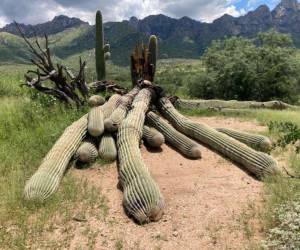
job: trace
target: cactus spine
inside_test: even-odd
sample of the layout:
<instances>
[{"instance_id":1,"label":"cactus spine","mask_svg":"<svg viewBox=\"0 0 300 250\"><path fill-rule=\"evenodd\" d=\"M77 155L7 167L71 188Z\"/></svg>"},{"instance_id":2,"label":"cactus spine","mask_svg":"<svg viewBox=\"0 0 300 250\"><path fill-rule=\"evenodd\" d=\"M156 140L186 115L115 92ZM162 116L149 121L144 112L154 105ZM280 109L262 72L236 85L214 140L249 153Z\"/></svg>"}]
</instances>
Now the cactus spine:
<instances>
[{"instance_id":1,"label":"cactus spine","mask_svg":"<svg viewBox=\"0 0 300 250\"><path fill-rule=\"evenodd\" d=\"M151 89L142 89L135 98L132 104L132 108L129 112L127 116L123 121L118 131L118 144L119 166L119 180L124 192L123 204L127 212L131 215L140 223L159 220L163 214L164 202L158 186L153 179L143 161L139 147L140 140L142 136L143 125L145 118L145 112L147 111L152 95Z\"/></svg>"},{"instance_id":2,"label":"cactus spine","mask_svg":"<svg viewBox=\"0 0 300 250\"><path fill-rule=\"evenodd\" d=\"M95 145L90 141L84 141L80 146L76 152L75 154L75 158L79 160L80 162L85 163L91 163L95 161L98 156L98 151Z\"/></svg>"},{"instance_id":3,"label":"cactus spine","mask_svg":"<svg viewBox=\"0 0 300 250\"><path fill-rule=\"evenodd\" d=\"M168 123L156 114L150 111L147 115L147 122L153 126L165 136L166 142L167 142L174 147L180 151L183 155L187 157L196 159L201 158L201 156L200 145L175 129Z\"/></svg>"},{"instance_id":4,"label":"cactus spine","mask_svg":"<svg viewBox=\"0 0 300 250\"><path fill-rule=\"evenodd\" d=\"M154 74L155 74L157 58L158 51L157 38L155 35L151 35L149 39L149 45L148 43L149 53L149 60L150 64L152 64L154 68ZM153 76L154 78L154 75Z\"/></svg>"},{"instance_id":5,"label":"cactus spine","mask_svg":"<svg viewBox=\"0 0 300 250\"><path fill-rule=\"evenodd\" d=\"M103 105L105 102L105 98L99 95L95 95L91 96L88 100L88 103L90 107L95 107Z\"/></svg>"},{"instance_id":6,"label":"cactus spine","mask_svg":"<svg viewBox=\"0 0 300 250\"><path fill-rule=\"evenodd\" d=\"M105 133L102 137L99 146L99 156L103 159L108 161L112 161L116 160L117 156L117 150L114 138L113 137L110 133Z\"/></svg>"},{"instance_id":7,"label":"cactus spine","mask_svg":"<svg viewBox=\"0 0 300 250\"><path fill-rule=\"evenodd\" d=\"M87 124L87 117L86 115L66 128L64 132L43 160L39 168L30 179L26 183L24 191L24 195L27 200L37 200L42 201L46 199L57 190L58 187L72 157L76 151L86 134Z\"/></svg>"},{"instance_id":8,"label":"cactus spine","mask_svg":"<svg viewBox=\"0 0 300 250\"><path fill-rule=\"evenodd\" d=\"M109 44L104 45L104 35L103 24L102 15L101 11L98 10L96 13L96 25L95 23L96 35L95 51L96 61L96 66L97 80L104 80L106 76L106 71L105 60L110 58L110 48Z\"/></svg>"},{"instance_id":9,"label":"cactus spine","mask_svg":"<svg viewBox=\"0 0 300 250\"><path fill-rule=\"evenodd\" d=\"M143 131L143 138L150 147L157 148L161 147L161 146L165 141L164 135L154 128L153 127L149 127L145 125L144 124Z\"/></svg>"},{"instance_id":10,"label":"cactus spine","mask_svg":"<svg viewBox=\"0 0 300 250\"><path fill-rule=\"evenodd\" d=\"M104 105L97 107L93 107L90 111L88 115L88 130L89 134L95 137L102 135L104 131L104 119L111 115L111 114L116 107L118 102L121 97L120 95L114 94Z\"/></svg>"},{"instance_id":11,"label":"cactus spine","mask_svg":"<svg viewBox=\"0 0 300 250\"><path fill-rule=\"evenodd\" d=\"M204 124L194 122L186 118L178 112L167 98L161 98L159 101L161 111L166 118L172 123L174 127L183 133L212 147L212 148L244 166L248 171L254 174L259 178L269 175L275 174L280 172L277 161L268 155L264 153L258 152L249 147L242 143Z\"/></svg>"},{"instance_id":12,"label":"cactus spine","mask_svg":"<svg viewBox=\"0 0 300 250\"><path fill-rule=\"evenodd\" d=\"M257 150L259 150L265 152L269 152L272 146L272 144L269 138L265 136L249 133L238 131L232 129L222 128L217 128L216 130L222 133L226 134L231 137Z\"/></svg>"},{"instance_id":13,"label":"cactus spine","mask_svg":"<svg viewBox=\"0 0 300 250\"><path fill-rule=\"evenodd\" d=\"M134 87L130 92L125 95L121 97L118 107L113 111L109 118L105 119L104 124L106 130L112 132L113 132L117 131L121 123L126 116L128 109L134 98L136 96L140 89L138 87Z\"/></svg>"}]
</instances>

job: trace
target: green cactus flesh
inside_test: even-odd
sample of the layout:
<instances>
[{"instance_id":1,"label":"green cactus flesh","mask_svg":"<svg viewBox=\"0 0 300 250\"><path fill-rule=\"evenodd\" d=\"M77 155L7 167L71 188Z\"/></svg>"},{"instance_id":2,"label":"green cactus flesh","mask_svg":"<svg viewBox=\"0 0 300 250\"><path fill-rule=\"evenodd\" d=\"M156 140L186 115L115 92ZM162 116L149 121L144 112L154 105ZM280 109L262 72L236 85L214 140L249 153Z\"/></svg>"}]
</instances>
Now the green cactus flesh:
<instances>
[{"instance_id":1,"label":"green cactus flesh","mask_svg":"<svg viewBox=\"0 0 300 250\"><path fill-rule=\"evenodd\" d=\"M87 124L87 116L85 115L80 119L69 126L51 149L43 160L39 168L30 179L26 183L24 191L24 195L27 200L37 200L42 201L46 199L57 190L58 187L69 164L70 161L86 134Z\"/></svg>"},{"instance_id":2,"label":"green cactus flesh","mask_svg":"<svg viewBox=\"0 0 300 250\"><path fill-rule=\"evenodd\" d=\"M104 119L111 115L111 114L116 107L119 100L120 100L121 96L114 94L104 105L97 107L93 107L90 111L88 115L88 130L89 134L95 137L102 135L104 131Z\"/></svg>"},{"instance_id":3,"label":"green cactus flesh","mask_svg":"<svg viewBox=\"0 0 300 250\"><path fill-rule=\"evenodd\" d=\"M97 11L96 16L96 22L95 27L96 31L96 35L95 52L97 80L101 80L105 79L106 74L105 63L104 41L104 33L103 28L102 13L99 11Z\"/></svg>"},{"instance_id":4,"label":"green cactus flesh","mask_svg":"<svg viewBox=\"0 0 300 250\"><path fill-rule=\"evenodd\" d=\"M154 128L153 127L149 127L145 125L144 124L143 131L143 138L150 147L157 148L161 147L161 146L165 141L164 135Z\"/></svg>"},{"instance_id":5,"label":"green cactus flesh","mask_svg":"<svg viewBox=\"0 0 300 250\"><path fill-rule=\"evenodd\" d=\"M151 63L154 67L154 71L156 67L157 57L157 52L158 48L157 41L157 37L155 35L151 35L149 39L149 44L148 46L150 55L149 56L150 65Z\"/></svg>"},{"instance_id":6,"label":"green cactus flesh","mask_svg":"<svg viewBox=\"0 0 300 250\"><path fill-rule=\"evenodd\" d=\"M104 133L104 134L101 139L99 146L99 154L100 158L101 158L108 161L112 161L116 160L117 156L117 150L114 138L113 137L110 133Z\"/></svg>"},{"instance_id":7,"label":"green cactus flesh","mask_svg":"<svg viewBox=\"0 0 300 250\"><path fill-rule=\"evenodd\" d=\"M132 101L139 91L140 90L137 86L130 91L130 92L123 96L121 98L117 108L113 111L111 115L104 121L104 126L107 131L113 132L117 131L121 123L126 116L129 107L132 102Z\"/></svg>"},{"instance_id":8,"label":"green cactus flesh","mask_svg":"<svg viewBox=\"0 0 300 250\"><path fill-rule=\"evenodd\" d=\"M188 136L208 145L217 151L221 153L236 162L239 163L246 168L246 170L257 176L259 178L269 175L276 174L280 172L277 161L270 156L264 153L256 151L244 144L232 138L225 134L221 133L214 129L204 124L194 122L188 119L179 113L173 106L170 101L166 98L160 98L159 103L160 109L162 113L171 123L175 128Z\"/></svg>"},{"instance_id":9,"label":"green cactus flesh","mask_svg":"<svg viewBox=\"0 0 300 250\"><path fill-rule=\"evenodd\" d=\"M272 146L272 144L269 138L265 136L261 135L244 132L239 131L231 129L223 128L217 128L216 130L222 133L226 134L231 137L255 149L265 152L269 152Z\"/></svg>"},{"instance_id":10,"label":"green cactus flesh","mask_svg":"<svg viewBox=\"0 0 300 250\"><path fill-rule=\"evenodd\" d=\"M139 147L141 137L145 118L145 112L147 111L152 95L152 91L148 89L142 89L135 98L132 104L132 108L129 112L127 116L123 121L118 131L118 145L119 167L119 179L124 191L123 205L128 213L132 216L140 223L142 223L159 220L163 214L164 202L158 186L151 176L148 169L143 161Z\"/></svg>"},{"instance_id":11,"label":"green cactus flesh","mask_svg":"<svg viewBox=\"0 0 300 250\"><path fill-rule=\"evenodd\" d=\"M98 151L96 147L92 142L88 141L84 141L80 146L78 149L75 154L75 158L79 160L80 162L85 163L91 163L95 161L98 156Z\"/></svg>"},{"instance_id":12,"label":"green cactus flesh","mask_svg":"<svg viewBox=\"0 0 300 250\"><path fill-rule=\"evenodd\" d=\"M91 96L88 100L88 103L90 107L95 107L103 105L105 102L105 98L99 95L95 95Z\"/></svg>"},{"instance_id":13,"label":"green cactus flesh","mask_svg":"<svg viewBox=\"0 0 300 250\"><path fill-rule=\"evenodd\" d=\"M164 120L159 116L153 112L149 112L147 115L147 122L163 134L165 137L166 142L180 151L184 156L195 159L201 158L201 148L199 144L194 141L178 131L167 122Z\"/></svg>"}]
</instances>

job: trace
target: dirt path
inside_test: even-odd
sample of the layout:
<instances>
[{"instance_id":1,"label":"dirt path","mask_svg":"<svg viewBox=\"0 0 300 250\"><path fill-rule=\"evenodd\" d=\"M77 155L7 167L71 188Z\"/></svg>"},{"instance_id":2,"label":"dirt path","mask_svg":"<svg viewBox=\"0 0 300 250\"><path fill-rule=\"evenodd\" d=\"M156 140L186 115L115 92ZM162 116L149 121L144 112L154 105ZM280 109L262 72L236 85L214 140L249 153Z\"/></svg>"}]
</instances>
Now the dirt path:
<instances>
[{"instance_id":1,"label":"dirt path","mask_svg":"<svg viewBox=\"0 0 300 250\"><path fill-rule=\"evenodd\" d=\"M142 153L146 164L149 168L152 175L159 185L165 198L166 206L163 218L158 222L140 226L136 224L125 215L122 205L122 192L117 189L117 172L115 163L105 167L97 166L83 170L72 170L73 174L79 178L87 178L88 182L100 188L108 200L109 211L104 221L86 217L88 221L82 224L75 233L71 243L71 249L85 249L87 239L82 233L86 227L93 231L97 231L93 248L98 249L219 249L245 249L248 245L248 239L260 238L258 226L252 227L253 219L255 211L254 207L262 202L262 183L251 177L226 159L205 147L202 147L202 160L190 160L185 158L166 145L164 145L161 152L148 152L146 148L142 147ZM220 126L234 128L246 131L262 131L266 128L252 122L242 122L236 119L214 118L191 118L195 120L203 121L212 126L216 127Z\"/></svg>"}]
</instances>

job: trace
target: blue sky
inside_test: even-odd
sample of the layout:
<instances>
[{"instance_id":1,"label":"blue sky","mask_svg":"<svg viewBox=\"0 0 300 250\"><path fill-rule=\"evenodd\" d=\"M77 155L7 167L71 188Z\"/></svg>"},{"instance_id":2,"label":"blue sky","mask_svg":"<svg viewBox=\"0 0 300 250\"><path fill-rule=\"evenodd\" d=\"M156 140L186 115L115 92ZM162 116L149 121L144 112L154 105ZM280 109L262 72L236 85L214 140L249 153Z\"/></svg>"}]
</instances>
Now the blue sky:
<instances>
[{"instance_id":1,"label":"blue sky","mask_svg":"<svg viewBox=\"0 0 300 250\"><path fill-rule=\"evenodd\" d=\"M18 22L29 24L35 24L51 20L54 16L63 14L65 15L78 17L85 21L94 23L94 16L97 9L102 10L105 21L120 21L135 16L142 18L151 14L164 14L172 17L179 18L183 16L188 16L194 19L206 22L211 22L215 19L225 14L229 14L233 16L239 16L244 14L251 10L253 10L262 4L267 4L272 10L281 0L191 0L1 0L0 11L0 27L15 20Z\"/></svg>"}]
</instances>

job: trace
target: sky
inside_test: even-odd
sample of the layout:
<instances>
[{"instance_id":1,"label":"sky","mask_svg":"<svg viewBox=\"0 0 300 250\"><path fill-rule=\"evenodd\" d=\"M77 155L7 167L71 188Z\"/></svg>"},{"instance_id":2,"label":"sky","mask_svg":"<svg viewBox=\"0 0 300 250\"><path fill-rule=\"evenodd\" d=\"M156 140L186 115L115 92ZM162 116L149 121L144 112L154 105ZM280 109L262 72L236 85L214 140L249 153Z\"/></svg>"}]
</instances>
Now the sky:
<instances>
[{"instance_id":1,"label":"sky","mask_svg":"<svg viewBox=\"0 0 300 250\"><path fill-rule=\"evenodd\" d=\"M243 15L249 11L254 9L263 4L267 4L272 10L281 0L0 0L0 27L15 20L20 23L33 24L42 23L53 19L55 16L63 14L72 17L77 17L92 24L94 23L94 16L97 9L101 9L105 21L119 21L129 19L132 15L141 18L153 14L163 14L177 18L187 16L200 21L207 22L211 22L215 19L225 14L229 14L233 16L238 16Z\"/></svg>"}]
</instances>

